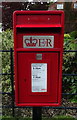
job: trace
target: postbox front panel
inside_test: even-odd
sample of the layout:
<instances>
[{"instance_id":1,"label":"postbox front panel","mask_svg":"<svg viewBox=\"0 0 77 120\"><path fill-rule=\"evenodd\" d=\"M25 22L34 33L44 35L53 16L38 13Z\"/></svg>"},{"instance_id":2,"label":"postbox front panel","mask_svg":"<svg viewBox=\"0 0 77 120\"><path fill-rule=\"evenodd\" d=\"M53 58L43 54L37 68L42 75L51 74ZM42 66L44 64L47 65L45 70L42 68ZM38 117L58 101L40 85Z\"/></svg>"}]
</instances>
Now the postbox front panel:
<instances>
[{"instance_id":1,"label":"postbox front panel","mask_svg":"<svg viewBox=\"0 0 77 120\"><path fill-rule=\"evenodd\" d=\"M59 65L59 53L57 52L53 53L55 52L45 53L46 52L41 53L43 52L38 53L40 52L35 53L23 52L25 53L21 52L18 52L18 53L17 57L18 61L17 63L18 67L17 77L19 81L18 82L18 95L19 99L18 103L22 103L20 104L27 103L25 104L34 103L57 103L58 101L58 93L57 95L58 89L58 83L59 85L58 81L59 77L58 73ZM54 60L55 58L55 62ZM55 73L55 77L54 75ZM39 57L40 56L42 57Z\"/></svg>"},{"instance_id":2,"label":"postbox front panel","mask_svg":"<svg viewBox=\"0 0 77 120\"><path fill-rule=\"evenodd\" d=\"M62 11L18 11L14 13L14 60L15 66L14 64L15 76L15 95L16 105L19 106L59 106L61 103L61 98L62 78L62 61L63 43L64 23L64 15Z\"/></svg>"}]
</instances>

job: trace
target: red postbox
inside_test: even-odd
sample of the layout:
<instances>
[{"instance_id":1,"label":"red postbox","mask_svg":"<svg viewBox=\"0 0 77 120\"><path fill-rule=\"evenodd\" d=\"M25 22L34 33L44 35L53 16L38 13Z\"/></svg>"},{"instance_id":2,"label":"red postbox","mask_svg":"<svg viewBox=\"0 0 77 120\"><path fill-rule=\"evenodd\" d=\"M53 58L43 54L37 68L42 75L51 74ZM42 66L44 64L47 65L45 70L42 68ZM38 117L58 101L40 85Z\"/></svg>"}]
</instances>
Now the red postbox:
<instances>
[{"instance_id":1,"label":"red postbox","mask_svg":"<svg viewBox=\"0 0 77 120\"><path fill-rule=\"evenodd\" d=\"M61 102L62 86L62 60L63 46L64 26L64 15L63 11L15 11L14 14L13 18L14 34L14 62L15 82L15 97L16 105L19 106L59 106Z\"/></svg>"}]
</instances>

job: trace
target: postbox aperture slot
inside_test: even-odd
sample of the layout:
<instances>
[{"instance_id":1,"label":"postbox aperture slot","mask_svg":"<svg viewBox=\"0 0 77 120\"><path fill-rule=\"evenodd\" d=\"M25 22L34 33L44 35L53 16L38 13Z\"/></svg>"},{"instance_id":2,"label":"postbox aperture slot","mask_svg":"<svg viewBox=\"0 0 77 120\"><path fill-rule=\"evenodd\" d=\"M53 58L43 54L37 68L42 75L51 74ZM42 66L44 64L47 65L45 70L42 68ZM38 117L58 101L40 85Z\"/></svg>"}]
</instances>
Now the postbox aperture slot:
<instances>
[{"instance_id":1,"label":"postbox aperture slot","mask_svg":"<svg viewBox=\"0 0 77 120\"><path fill-rule=\"evenodd\" d=\"M55 32L59 33L60 33L60 32L62 28L63 27L52 27L42 28L44 27L37 28L33 28L23 27L19 27L15 30L17 30L17 33L31 33L38 34L40 31L41 35L43 32L43 34L52 33L57 33Z\"/></svg>"}]
</instances>

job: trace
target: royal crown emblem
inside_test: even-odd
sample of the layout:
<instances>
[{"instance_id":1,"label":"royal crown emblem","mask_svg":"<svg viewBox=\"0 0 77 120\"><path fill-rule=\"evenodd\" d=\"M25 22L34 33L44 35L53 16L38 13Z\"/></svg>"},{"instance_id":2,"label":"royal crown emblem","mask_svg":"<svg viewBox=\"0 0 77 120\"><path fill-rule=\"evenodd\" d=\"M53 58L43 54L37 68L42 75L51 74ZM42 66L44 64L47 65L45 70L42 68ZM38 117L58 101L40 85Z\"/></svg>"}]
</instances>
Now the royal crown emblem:
<instances>
[{"instance_id":1,"label":"royal crown emblem","mask_svg":"<svg viewBox=\"0 0 77 120\"><path fill-rule=\"evenodd\" d=\"M29 40L28 38L24 40L24 41L27 47L28 46L36 46L37 42L37 39L32 39L32 38L31 36Z\"/></svg>"}]
</instances>

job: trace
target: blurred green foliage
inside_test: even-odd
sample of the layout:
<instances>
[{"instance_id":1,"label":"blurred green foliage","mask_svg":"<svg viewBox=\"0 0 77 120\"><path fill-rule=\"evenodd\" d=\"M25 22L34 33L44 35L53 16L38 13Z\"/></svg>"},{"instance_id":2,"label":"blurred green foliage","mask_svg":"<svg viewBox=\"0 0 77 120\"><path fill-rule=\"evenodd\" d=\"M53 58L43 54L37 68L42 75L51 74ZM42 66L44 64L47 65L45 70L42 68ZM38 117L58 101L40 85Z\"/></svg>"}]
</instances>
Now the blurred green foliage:
<instances>
[{"instance_id":1,"label":"blurred green foliage","mask_svg":"<svg viewBox=\"0 0 77 120\"><path fill-rule=\"evenodd\" d=\"M77 120L77 119L69 116L54 116L56 117L46 118L42 118L42 120ZM9 117L3 117L2 120L22 120L20 119L25 120L32 120L32 118L21 118Z\"/></svg>"},{"instance_id":2,"label":"blurred green foliage","mask_svg":"<svg viewBox=\"0 0 77 120\"><path fill-rule=\"evenodd\" d=\"M77 31L74 31L70 33L70 36L74 38L77 38Z\"/></svg>"},{"instance_id":3,"label":"blurred green foliage","mask_svg":"<svg viewBox=\"0 0 77 120\"><path fill-rule=\"evenodd\" d=\"M65 52L63 55L63 64L64 62L63 67L63 73L66 74L77 74L77 52ZM64 76L63 79L63 92L70 93L77 93L77 76ZM77 50L77 31L74 31L68 34L65 34L64 37L64 50ZM71 95L70 98L71 102L77 102L77 95Z\"/></svg>"},{"instance_id":4,"label":"blurred green foliage","mask_svg":"<svg viewBox=\"0 0 77 120\"><path fill-rule=\"evenodd\" d=\"M8 29L8 30L2 32L2 50L10 50L10 48L13 48L13 35L12 30ZM10 52L2 52L2 73L10 73ZM10 79L10 75L5 76L4 74L2 77L2 88L3 92L10 92L11 90L11 84L10 86L11 82Z\"/></svg>"}]
</instances>

